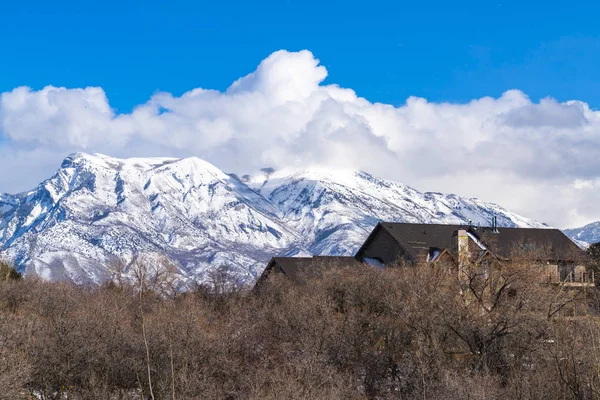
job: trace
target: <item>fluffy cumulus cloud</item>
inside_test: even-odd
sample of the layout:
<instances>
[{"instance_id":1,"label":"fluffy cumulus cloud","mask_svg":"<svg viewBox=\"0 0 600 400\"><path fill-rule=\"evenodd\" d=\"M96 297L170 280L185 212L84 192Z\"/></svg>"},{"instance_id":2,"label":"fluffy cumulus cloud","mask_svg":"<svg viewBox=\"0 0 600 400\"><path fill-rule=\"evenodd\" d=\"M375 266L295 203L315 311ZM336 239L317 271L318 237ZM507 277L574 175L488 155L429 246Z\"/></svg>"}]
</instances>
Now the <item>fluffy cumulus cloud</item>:
<instances>
[{"instance_id":1,"label":"fluffy cumulus cloud","mask_svg":"<svg viewBox=\"0 0 600 400\"><path fill-rule=\"evenodd\" d=\"M509 90L498 98L486 97L462 104L430 102L422 98L412 97L399 107L367 101L350 89L322 84L328 72L309 51L294 52L280 51L270 55L252 73L233 82L225 92L198 88L176 97L168 93L158 93L128 114L115 114L103 89L93 87L73 89L50 87L37 91L22 87L0 94L0 163L4 171L19 169L18 175L2 174L0 186L5 191L25 190L49 174L66 154L76 151L100 152L115 156L199 156L227 171L243 173L266 166L299 168L315 165L362 169L383 177L409 184L420 190L452 192L496 202L510 209L560 227L573 226L600 219L597 201L600 197L600 114L581 101L558 102L550 97L534 103L520 90Z\"/></svg>"}]
</instances>

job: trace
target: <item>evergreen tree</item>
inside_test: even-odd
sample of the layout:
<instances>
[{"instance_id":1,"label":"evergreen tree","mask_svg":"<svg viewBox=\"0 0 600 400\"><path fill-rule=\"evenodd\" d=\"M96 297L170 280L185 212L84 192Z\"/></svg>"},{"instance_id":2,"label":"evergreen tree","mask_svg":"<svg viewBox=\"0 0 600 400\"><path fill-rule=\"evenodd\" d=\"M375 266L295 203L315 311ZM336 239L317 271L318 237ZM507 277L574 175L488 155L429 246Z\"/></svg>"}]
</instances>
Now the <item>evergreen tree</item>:
<instances>
[{"instance_id":1,"label":"evergreen tree","mask_svg":"<svg viewBox=\"0 0 600 400\"><path fill-rule=\"evenodd\" d=\"M6 262L4 261L0 261L0 281L12 281L21 279L22 275L18 272Z\"/></svg>"}]
</instances>

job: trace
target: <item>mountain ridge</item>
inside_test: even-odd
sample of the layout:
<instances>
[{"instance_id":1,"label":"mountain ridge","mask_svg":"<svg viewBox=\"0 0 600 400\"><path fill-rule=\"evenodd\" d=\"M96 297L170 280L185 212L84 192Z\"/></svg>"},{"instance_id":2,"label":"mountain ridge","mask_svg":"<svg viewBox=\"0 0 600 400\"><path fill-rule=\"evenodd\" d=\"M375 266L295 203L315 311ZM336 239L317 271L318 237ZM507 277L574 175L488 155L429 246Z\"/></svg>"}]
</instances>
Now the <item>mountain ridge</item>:
<instances>
[{"instance_id":1,"label":"mountain ridge","mask_svg":"<svg viewBox=\"0 0 600 400\"><path fill-rule=\"evenodd\" d=\"M0 193L0 241L5 257L13 261L19 270L53 280L66 279L81 283L100 283L110 277L109 264L117 261L128 265L140 254L165 255L177 265L177 272L185 279L205 279L210 271L221 265L228 265L241 281L253 280L271 256L316 254L327 255L348 255L355 251L378 221L437 223L469 223L487 225L495 215L500 226L548 227L543 224L510 212L494 203L433 192L423 193L400 183L377 178L363 171L310 168L300 171L265 168L259 173L239 176L226 173L200 158L141 158L119 159L100 154L74 153L64 159L56 173L32 190L14 195Z\"/></svg>"},{"instance_id":2,"label":"mountain ridge","mask_svg":"<svg viewBox=\"0 0 600 400\"><path fill-rule=\"evenodd\" d=\"M580 228L568 229L563 230L563 232L582 247L586 247L594 243L600 242L600 221L596 221L581 227Z\"/></svg>"}]
</instances>

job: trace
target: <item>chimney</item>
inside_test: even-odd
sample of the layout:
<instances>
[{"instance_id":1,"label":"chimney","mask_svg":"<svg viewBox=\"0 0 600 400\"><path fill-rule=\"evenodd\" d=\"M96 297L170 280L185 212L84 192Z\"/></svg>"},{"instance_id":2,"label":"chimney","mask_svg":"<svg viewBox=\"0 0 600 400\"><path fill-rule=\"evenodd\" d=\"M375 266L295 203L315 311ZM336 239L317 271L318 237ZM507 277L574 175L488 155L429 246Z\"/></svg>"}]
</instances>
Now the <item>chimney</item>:
<instances>
[{"instance_id":1,"label":"chimney","mask_svg":"<svg viewBox=\"0 0 600 400\"><path fill-rule=\"evenodd\" d=\"M466 229L459 229L457 233L457 244L458 268L458 278L461 283L466 283L469 279L467 270L469 265L469 236Z\"/></svg>"},{"instance_id":2,"label":"chimney","mask_svg":"<svg viewBox=\"0 0 600 400\"><path fill-rule=\"evenodd\" d=\"M466 229L459 229L458 232L457 251L459 263L462 266L468 264L469 260L469 237Z\"/></svg>"}]
</instances>

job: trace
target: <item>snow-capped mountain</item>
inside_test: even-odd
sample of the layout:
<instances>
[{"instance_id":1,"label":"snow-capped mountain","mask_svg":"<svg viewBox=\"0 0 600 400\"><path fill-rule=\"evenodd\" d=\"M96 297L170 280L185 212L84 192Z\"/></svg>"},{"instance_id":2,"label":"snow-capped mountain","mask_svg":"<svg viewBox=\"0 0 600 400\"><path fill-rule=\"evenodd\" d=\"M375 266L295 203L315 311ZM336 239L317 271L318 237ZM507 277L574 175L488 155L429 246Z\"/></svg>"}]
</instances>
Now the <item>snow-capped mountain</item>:
<instances>
[{"instance_id":1,"label":"snow-capped mountain","mask_svg":"<svg viewBox=\"0 0 600 400\"><path fill-rule=\"evenodd\" d=\"M14 196L4 195L0 198L0 240L8 256L19 268L49 279L69 279L79 282L101 282L108 276L107 266L116 258L128 262L137 254L163 254L180 265L182 275L201 276L208 266L226 264L242 268L237 272L251 279L256 261L264 261L272 254L290 251L298 241L296 233L280 220L278 211L272 204L240 182L198 158L176 159L157 158L120 160L99 155L75 154L65 159L57 173L32 191Z\"/></svg>"},{"instance_id":2,"label":"snow-capped mountain","mask_svg":"<svg viewBox=\"0 0 600 400\"><path fill-rule=\"evenodd\" d=\"M203 279L207 272L222 265L230 266L242 280L251 280L261 272L267 260L274 255L315 254L334 255L353 254L379 220L430 223L467 223L470 219L475 224L488 225L494 214L501 226L541 227L545 225L512 213L494 204L438 193L422 193L399 183L376 178L364 172L314 169L303 171L275 171L266 168L259 173L239 178L197 158L146 158L118 159L96 154L77 153L66 158L57 172L32 191L14 195L0 194L0 242L5 256L21 270L54 280L65 279L81 282L100 283L109 276L111 264L127 264L138 255L164 255L174 262L183 278Z\"/></svg>"},{"instance_id":3,"label":"snow-capped mountain","mask_svg":"<svg viewBox=\"0 0 600 400\"><path fill-rule=\"evenodd\" d=\"M596 221L598 222L591 223L582 227L573 229L567 229L563 230L563 232L582 247L586 247L591 244L600 242L600 221Z\"/></svg>"},{"instance_id":4,"label":"snow-capped mountain","mask_svg":"<svg viewBox=\"0 0 600 400\"><path fill-rule=\"evenodd\" d=\"M251 178L248 184L275 205L282 213L283 220L304 238L303 247L308 249L312 254L352 254L358 249L377 222L381 220L395 222L457 224L466 223L470 220L476 225L488 226L496 214L499 226L545 227L545 225L510 212L494 204L439 193L422 193L410 187L391 181L376 178L365 172L348 170L338 171L312 169L307 171L297 172L284 171L271 173L263 178L259 177Z\"/></svg>"}]
</instances>

